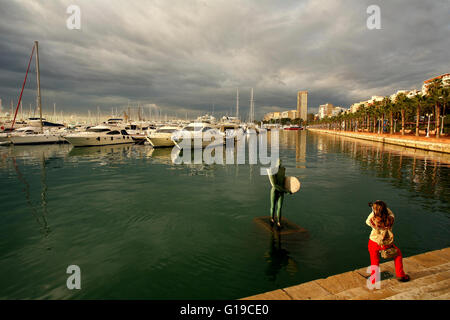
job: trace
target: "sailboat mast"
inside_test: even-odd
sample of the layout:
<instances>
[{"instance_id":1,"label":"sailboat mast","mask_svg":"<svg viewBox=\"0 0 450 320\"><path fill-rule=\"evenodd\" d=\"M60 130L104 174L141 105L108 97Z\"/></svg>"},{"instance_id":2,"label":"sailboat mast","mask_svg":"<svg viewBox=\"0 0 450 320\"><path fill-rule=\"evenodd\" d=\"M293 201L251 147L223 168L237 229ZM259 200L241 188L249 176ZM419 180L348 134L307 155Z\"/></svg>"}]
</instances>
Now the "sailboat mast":
<instances>
[{"instance_id":1,"label":"sailboat mast","mask_svg":"<svg viewBox=\"0 0 450 320\"><path fill-rule=\"evenodd\" d=\"M236 117L239 118L239 90L237 87L236 103Z\"/></svg>"},{"instance_id":2,"label":"sailboat mast","mask_svg":"<svg viewBox=\"0 0 450 320\"><path fill-rule=\"evenodd\" d=\"M251 88L251 92L250 109L250 116L249 114L250 122L252 123L254 119L254 101L253 88Z\"/></svg>"},{"instance_id":3,"label":"sailboat mast","mask_svg":"<svg viewBox=\"0 0 450 320\"><path fill-rule=\"evenodd\" d=\"M37 101L40 114L40 124L41 132L43 132L42 110L41 99L40 79L39 57L38 45L38 41L35 41L36 55L36 63L37 83Z\"/></svg>"}]
</instances>

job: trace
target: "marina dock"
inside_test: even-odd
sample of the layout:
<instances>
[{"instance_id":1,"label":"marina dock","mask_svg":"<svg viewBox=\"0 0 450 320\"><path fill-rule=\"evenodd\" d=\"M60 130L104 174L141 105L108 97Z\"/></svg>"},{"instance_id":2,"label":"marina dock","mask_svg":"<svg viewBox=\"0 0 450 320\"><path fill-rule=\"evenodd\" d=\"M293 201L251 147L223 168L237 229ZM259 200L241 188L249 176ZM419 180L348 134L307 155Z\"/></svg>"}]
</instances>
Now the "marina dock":
<instances>
[{"instance_id":1,"label":"marina dock","mask_svg":"<svg viewBox=\"0 0 450 320\"><path fill-rule=\"evenodd\" d=\"M380 264L381 280L380 289L375 288L371 290L367 287L367 267L328 277L324 279L319 279L290 287L259 294L242 299L245 300L446 300L450 299L450 247L404 258L403 263L406 272L412 279L408 282L399 282L395 277L394 261L390 260Z\"/></svg>"},{"instance_id":2,"label":"marina dock","mask_svg":"<svg viewBox=\"0 0 450 320\"><path fill-rule=\"evenodd\" d=\"M389 134L384 135L368 133L329 130L323 129L311 128L306 129L313 132L318 132L353 138L383 143L418 149L430 151L450 154L450 143L441 141L444 139L440 139L437 143L434 138L427 138L421 137L418 139L414 137L406 136L402 136L394 137L387 135Z\"/></svg>"}]
</instances>

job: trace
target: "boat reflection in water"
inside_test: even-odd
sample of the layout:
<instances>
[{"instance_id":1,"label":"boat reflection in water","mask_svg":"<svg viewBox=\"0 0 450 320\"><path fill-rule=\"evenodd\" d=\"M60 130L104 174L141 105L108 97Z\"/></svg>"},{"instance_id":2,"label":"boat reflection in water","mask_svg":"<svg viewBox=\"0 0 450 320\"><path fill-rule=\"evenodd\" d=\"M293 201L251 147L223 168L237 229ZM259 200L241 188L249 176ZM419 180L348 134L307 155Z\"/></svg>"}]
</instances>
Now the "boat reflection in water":
<instances>
[{"instance_id":1,"label":"boat reflection in water","mask_svg":"<svg viewBox=\"0 0 450 320\"><path fill-rule=\"evenodd\" d=\"M130 153L132 149L132 145L128 144L121 144L117 145L95 146L91 146L86 148L73 147L70 151L68 155L71 157L103 157L107 155L125 155Z\"/></svg>"},{"instance_id":2,"label":"boat reflection in water","mask_svg":"<svg viewBox=\"0 0 450 320\"><path fill-rule=\"evenodd\" d=\"M45 151L49 151L48 148L43 147L37 148L41 151L38 157L38 150L34 150L34 154L36 161L39 157L39 161L41 169L41 184L40 199L39 204L35 204L32 198L32 193L30 190L30 185L25 177L25 175L21 172L19 164L16 159L16 155L13 155L10 157L16 173L18 179L23 186L23 191L29 212L30 212L39 226L39 230L42 234L45 239L50 234L50 228L48 222L48 209L47 205L48 201L47 196L47 191L48 189L46 179L47 172L46 167L46 160ZM20 148L16 148L15 152L19 151L19 155L21 150L16 150ZM45 249L51 249L49 246Z\"/></svg>"},{"instance_id":3,"label":"boat reflection in water","mask_svg":"<svg viewBox=\"0 0 450 320\"><path fill-rule=\"evenodd\" d=\"M155 162L163 164L172 164L172 148L149 148L147 154L147 156L153 160ZM176 151L178 155L180 152L178 148L177 147Z\"/></svg>"},{"instance_id":4,"label":"boat reflection in water","mask_svg":"<svg viewBox=\"0 0 450 320\"><path fill-rule=\"evenodd\" d=\"M43 144L39 145L27 145L11 146L7 148L0 148L0 157L2 160L0 163L0 167L6 167L9 163L8 159L20 159L23 163L27 165L40 163L43 157L45 161L52 159L60 158L64 158L67 154L71 147L67 144Z\"/></svg>"}]
</instances>

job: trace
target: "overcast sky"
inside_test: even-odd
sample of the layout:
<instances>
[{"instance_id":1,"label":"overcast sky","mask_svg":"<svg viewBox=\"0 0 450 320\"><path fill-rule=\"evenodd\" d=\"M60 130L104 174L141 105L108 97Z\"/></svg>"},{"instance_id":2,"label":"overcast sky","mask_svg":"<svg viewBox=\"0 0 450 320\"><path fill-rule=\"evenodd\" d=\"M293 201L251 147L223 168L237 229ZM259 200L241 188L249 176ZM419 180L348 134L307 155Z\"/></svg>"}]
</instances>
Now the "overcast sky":
<instances>
[{"instance_id":1,"label":"overcast sky","mask_svg":"<svg viewBox=\"0 0 450 320\"><path fill-rule=\"evenodd\" d=\"M167 115L192 116L215 110L215 114L235 112L236 87L240 89L240 113L246 117L249 108L250 88L254 87L256 118L270 111L296 108L296 91L308 89L308 112L317 112L318 105L327 102L348 107L351 103L367 99L372 95L388 95L400 89L420 89L424 79L450 71L450 0L403 0L399 1L323 0L273 0L160 0L154 1L64 0L30 1L0 0L0 93L4 110L9 108L11 100L17 101L34 40L39 40L39 46L43 108L53 111L53 102L66 113L87 114L87 109L95 113L99 105L103 113L109 113L112 107L121 109L129 104L156 105ZM81 30L69 30L66 26L67 8L72 3L81 8ZM381 8L381 30L368 30L366 7L375 3ZM24 105L34 104L36 91L34 62L24 96Z\"/></svg>"}]
</instances>

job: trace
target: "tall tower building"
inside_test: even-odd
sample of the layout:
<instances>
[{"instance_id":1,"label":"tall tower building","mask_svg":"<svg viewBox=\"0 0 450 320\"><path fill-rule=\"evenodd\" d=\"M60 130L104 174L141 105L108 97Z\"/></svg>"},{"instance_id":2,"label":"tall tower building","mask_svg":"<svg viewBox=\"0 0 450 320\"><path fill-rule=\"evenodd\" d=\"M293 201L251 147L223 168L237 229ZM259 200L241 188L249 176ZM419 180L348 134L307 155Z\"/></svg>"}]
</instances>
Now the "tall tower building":
<instances>
[{"instance_id":1,"label":"tall tower building","mask_svg":"<svg viewBox=\"0 0 450 320\"><path fill-rule=\"evenodd\" d=\"M298 117L302 119L303 121L307 121L307 100L308 92L306 91L298 91L297 102L297 111Z\"/></svg>"}]
</instances>

